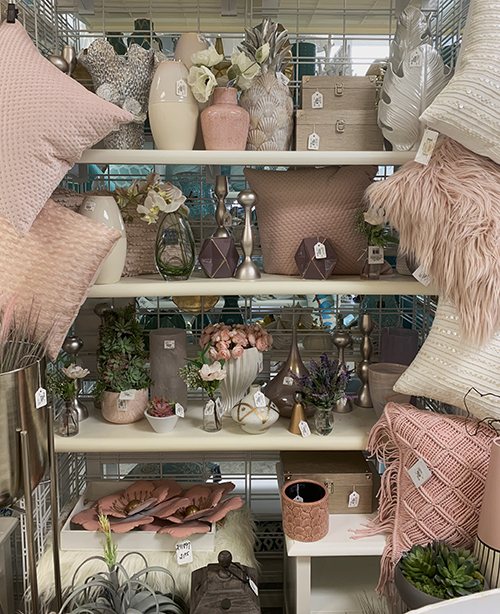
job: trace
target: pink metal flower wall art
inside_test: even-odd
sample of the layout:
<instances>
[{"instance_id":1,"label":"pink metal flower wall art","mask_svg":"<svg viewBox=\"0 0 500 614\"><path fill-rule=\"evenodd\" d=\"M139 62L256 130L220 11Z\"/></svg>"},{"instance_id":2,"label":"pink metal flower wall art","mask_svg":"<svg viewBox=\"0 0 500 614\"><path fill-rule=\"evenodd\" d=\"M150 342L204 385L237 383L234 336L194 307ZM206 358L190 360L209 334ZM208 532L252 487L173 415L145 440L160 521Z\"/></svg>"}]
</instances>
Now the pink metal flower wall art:
<instances>
[{"instance_id":1,"label":"pink metal flower wall art","mask_svg":"<svg viewBox=\"0 0 500 614\"><path fill-rule=\"evenodd\" d=\"M106 515L109 519L111 530L116 533L124 533L137 529L171 535L176 538L185 538L196 533L209 533L212 524L222 520L230 511L239 509L244 505L240 496L225 497L236 486L232 483L213 484L207 483L184 488L173 480L161 480L153 481L145 480L133 483L126 489L93 502L91 506L72 517L71 522L89 531L99 531L99 514Z\"/></svg>"}]
</instances>

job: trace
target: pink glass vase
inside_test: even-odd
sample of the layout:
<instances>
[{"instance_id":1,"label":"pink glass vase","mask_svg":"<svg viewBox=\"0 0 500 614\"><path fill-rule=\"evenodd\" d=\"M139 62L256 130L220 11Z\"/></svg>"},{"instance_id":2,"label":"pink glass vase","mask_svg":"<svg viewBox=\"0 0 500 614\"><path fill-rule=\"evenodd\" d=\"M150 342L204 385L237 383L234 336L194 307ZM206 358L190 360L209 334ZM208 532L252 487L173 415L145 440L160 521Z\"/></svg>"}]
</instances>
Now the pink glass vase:
<instances>
[{"instance_id":1,"label":"pink glass vase","mask_svg":"<svg viewBox=\"0 0 500 614\"><path fill-rule=\"evenodd\" d=\"M238 151L245 150L248 135L250 119L248 112L237 104L237 89L228 87L217 87L214 91L212 105L203 110L201 114L201 124L206 150L231 150Z\"/></svg>"}]
</instances>

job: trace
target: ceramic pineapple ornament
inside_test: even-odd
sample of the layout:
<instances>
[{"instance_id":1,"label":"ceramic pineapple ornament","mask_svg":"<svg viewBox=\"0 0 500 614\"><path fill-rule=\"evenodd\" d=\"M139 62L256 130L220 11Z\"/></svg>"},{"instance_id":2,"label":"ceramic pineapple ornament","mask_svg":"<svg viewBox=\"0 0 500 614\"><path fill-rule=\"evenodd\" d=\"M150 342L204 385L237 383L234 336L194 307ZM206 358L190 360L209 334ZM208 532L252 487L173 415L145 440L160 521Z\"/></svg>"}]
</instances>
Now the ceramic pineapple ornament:
<instances>
[{"instance_id":1,"label":"ceramic pineapple ornament","mask_svg":"<svg viewBox=\"0 0 500 614\"><path fill-rule=\"evenodd\" d=\"M245 51L249 56L261 65L261 74L254 79L250 88L242 93L239 103L250 113L250 127L246 150L268 151L289 149L293 126L293 100L283 71L291 53L288 33L286 29L266 18L257 27L245 29L246 39L241 45L241 50ZM263 61L259 61L258 50L269 49L269 56Z\"/></svg>"}]
</instances>

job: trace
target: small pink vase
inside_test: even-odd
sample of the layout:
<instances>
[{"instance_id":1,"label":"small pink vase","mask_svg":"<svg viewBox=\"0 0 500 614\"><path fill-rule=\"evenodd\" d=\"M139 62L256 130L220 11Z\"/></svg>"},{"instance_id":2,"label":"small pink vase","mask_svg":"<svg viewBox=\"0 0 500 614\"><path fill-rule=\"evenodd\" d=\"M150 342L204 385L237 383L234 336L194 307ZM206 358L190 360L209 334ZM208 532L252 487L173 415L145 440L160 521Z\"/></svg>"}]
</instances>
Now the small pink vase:
<instances>
[{"instance_id":1,"label":"small pink vase","mask_svg":"<svg viewBox=\"0 0 500 614\"><path fill-rule=\"evenodd\" d=\"M212 105L203 110L201 114L201 124L206 150L229 150L240 151L245 150L248 135L250 119L248 112L238 105L236 88L218 87L214 90Z\"/></svg>"}]
</instances>

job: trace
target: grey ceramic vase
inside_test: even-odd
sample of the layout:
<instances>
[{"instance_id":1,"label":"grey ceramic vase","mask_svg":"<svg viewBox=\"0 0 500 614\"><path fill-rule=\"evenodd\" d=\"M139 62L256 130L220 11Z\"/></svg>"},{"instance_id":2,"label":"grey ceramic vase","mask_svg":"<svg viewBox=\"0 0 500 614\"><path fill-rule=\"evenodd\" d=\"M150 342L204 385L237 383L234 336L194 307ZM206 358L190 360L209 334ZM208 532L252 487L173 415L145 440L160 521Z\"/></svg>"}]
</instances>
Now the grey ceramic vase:
<instances>
[{"instance_id":1,"label":"grey ceramic vase","mask_svg":"<svg viewBox=\"0 0 500 614\"><path fill-rule=\"evenodd\" d=\"M173 328L161 328L150 332L150 356L151 376L153 383L151 387L151 396L163 398L180 403L183 407L187 407L187 386L178 373L180 368L185 366L187 357L187 339L185 330Z\"/></svg>"},{"instance_id":2,"label":"grey ceramic vase","mask_svg":"<svg viewBox=\"0 0 500 614\"><path fill-rule=\"evenodd\" d=\"M425 606L441 602L443 600L423 592L418 589L405 578L398 563L395 570L395 584L402 601L406 604L411 611L416 610Z\"/></svg>"}]
</instances>

